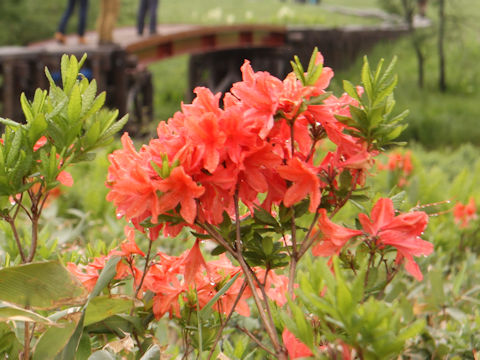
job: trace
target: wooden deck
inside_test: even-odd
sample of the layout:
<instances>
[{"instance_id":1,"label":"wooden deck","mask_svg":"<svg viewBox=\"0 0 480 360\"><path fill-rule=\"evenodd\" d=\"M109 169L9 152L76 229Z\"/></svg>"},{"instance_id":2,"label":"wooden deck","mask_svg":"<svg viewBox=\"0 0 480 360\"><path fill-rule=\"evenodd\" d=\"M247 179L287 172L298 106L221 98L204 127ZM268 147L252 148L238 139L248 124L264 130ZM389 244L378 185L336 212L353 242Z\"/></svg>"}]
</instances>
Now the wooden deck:
<instances>
[{"instance_id":1,"label":"wooden deck","mask_svg":"<svg viewBox=\"0 0 480 360\"><path fill-rule=\"evenodd\" d=\"M139 36L134 27L116 28L113 35L114 43L129 53L137 56L139 63L143 65L169 57L184 54L195 54L210 51L244 48L265 47L277 47L285 44L287 31L286 27L280 26L245 24L247 25L223 25L215 26L172 24L158 25L156 34ZM87 44L79 44L77 35L68 35L66 44L61 44L52 39L31 44L29 49L38 49L47 52L60 52L73 53L94 51L103 46L98 46L98 36L96 32L88 32L86 36Z\"/></svg>"}]
</instances>

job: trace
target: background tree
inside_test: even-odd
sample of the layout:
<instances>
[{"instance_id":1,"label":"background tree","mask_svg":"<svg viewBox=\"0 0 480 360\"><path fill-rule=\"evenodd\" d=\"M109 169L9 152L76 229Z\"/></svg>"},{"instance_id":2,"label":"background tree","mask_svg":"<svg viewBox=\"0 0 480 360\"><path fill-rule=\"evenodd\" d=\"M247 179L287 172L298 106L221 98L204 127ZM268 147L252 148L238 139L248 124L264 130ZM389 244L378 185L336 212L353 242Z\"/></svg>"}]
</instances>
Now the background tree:
<instances>
[{"instance_id":1,"label":"background tree","mask_svg":"<svg viewBox=\"0 0 480 360\"><path fill-rule=\"evenodd\" d=\"M438 15L439 19L438 30L438 47L439 69L439 87L442 92L445 92L447 88L446 79L445 53L444 49L445 35L445 25L446 21L445 12L445 0L438 0Z\"/></svg>"}]
</instances>

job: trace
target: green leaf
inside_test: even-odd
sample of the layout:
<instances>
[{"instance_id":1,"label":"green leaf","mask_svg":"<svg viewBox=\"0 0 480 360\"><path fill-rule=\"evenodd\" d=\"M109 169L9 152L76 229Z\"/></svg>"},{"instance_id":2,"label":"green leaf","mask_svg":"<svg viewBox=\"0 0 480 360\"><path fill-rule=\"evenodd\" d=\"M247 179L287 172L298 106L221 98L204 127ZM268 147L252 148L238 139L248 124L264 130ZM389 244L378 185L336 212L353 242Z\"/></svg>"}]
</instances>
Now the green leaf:
<instances>
[{"instance_id":1,"label":"green leaf","mask_svg":"<svg viewBox=\"0 0 480 360\"><path fill-rule=\"evenodd\" d=\"M41 112L42 114L43 110L47 96L47 91L45 90L39 89L37 88L34 95L34 99L32 104L32 108L34 117L37 117Z\"/></svg>"},{"instance_id":2,"label":"green leaf","mask_svg":"<svg viewBox=\"0 0 480 360\"><path fill-rule=\"evenodd\" d=\"M140 359L141 360L156 360L160 359L160 355L161 355L159 346L157 345L153 345L148 349Z\"/></svg>"},{"instance_id":3,"label":"green leaf","mask_svg":"<svg viewBox=\"0 0 480 360\"><path fill-rule=\"evenodd\" d=\"M12 304L0 301L0 322L11 321L23 321L40 323L46 325L52 326L57 325L49 319L44 317L29 310L23 309Z\"/></svg>"},{"instance_id":4,"label":"green leaf","mask_svg":"<svg viewBox=\"0 0 480 360\"><path fill-rule=\"evenodd\" d=\"M306 81L303 67L297 55L294 56L294 61L292 61L290 62L293 70L298 79L300 80L303 85L306 85Z\"/></svg>"},{"instance_id":5,"label":"green leaf","mask_svg":"<svg viewBox=\"0 0 480 360\"><path fill-rule=\"evenodd\" d=\"M77 128L78 126L77 124L79 121L82 110L82 106L80 90L79 85L75 84L73 87L71 92L67 110L68 117L68 121L71 126Z\"/></svg>"},{"instance_id":6,"label":"green leaf","mask_svg":"<svg viewBox=\"0 0 480 360\"><path fill-rule=\"evenodd\" d=\"M356 90L353 84L347 80L343 80L343 87L346 93L350 96L358 101L360 101L360 99Z\"/></svg>"},{"instance_id":7,"label":"green leaf","mask_svg":"<svg viewBox=\"0 0 480 360\"><path fill-rule=\"evenodd\" d=\"M60 327L51 327L40 337L33 350L33 360L53 359L57 356L68 341L73 333L77 324L74 322L67 322L63 323L60 323L64 326Z\"/></svg>"},{"instance_id":8,"label":"green leaf","mask_svg":"<svg viewBox=\"0 0 480 360\"><path fill-rule=\"evenodd\" d=\"M19 341L15 333L10 326L6 323L0 321L0 352L5 358L10 359L18 359L19 353L23 350L23 345Z\"/></svg>"},{"instance_id":9,"label":"green leaf","mask_svg":"<svg viewBox=\"0 0 480 360\"><path fill-rule=\"evenodd\" d=\"M313 341L314 337L313 336L313 330L311 324L307 321L303 312L301 308L297 305L289 298L287 298L288 303L293 315L295 326L292 330L292 333L297 336L300 341L301 341L311 349L314 347Z\"/></svg>"},{"instance_id":10,"label":"green leaf","mask_svg":"<svg viewBox=\"0 0 480 360\"><path fill-rule=\"evenodd\" d=\"M390 198L392 201L394 208L398 209L398 207L399 209L404 201L405 201L407 194L405 191L402 191L398 193L390 197Z\"/></svg>"},{"instance_id":11,"label":"green leaf","mask_svg":"<svg viewBox=\"0 0 480 360\"><path fill-rule=\"evenodd\" d=\"M338 257L334 257L333 260L336 282L337 282L336 291L337 306L340 312L347 321L348 321L351 315L354 310L356 304L353 303L353 299L352 294L348 288L339 266L339 262Z\"/></svg>"},{"instance_id":12,"label":"green leaf","mask_svg":"<svg viewBox=\"0 0 480 360\"><path fill-rule=\"evenodd\" d=\"M51 89L51 91L56 88L55 82L52 77L50 72L46 66L45 68L45 74L49 82Z\"/></svg>"},{"instance_id":13,"label":"green leaf","mask_svg":"<svg viewBox=\"0 0 480 360\"><path fill-rule=\"evenodd\" d=\"M308 67L307 69L307 73L312 73L310 72L314 71L316 58L318 53L318 49L319 48L315 47L310 58Z\"/></svg>"},{"instance_id":14,"label":"green leaf","mask_svg":"<svg viewBox=\"0 0 480 360\"><path fill-rule=\"evenodd\" d=\"M69 59L67 55L67 60L65 68L62 66L62 76L64 88L65 93L70 94L71 91L77 79L79 70L78 61L75 56L71 55ZM62 64L63 66L63 56L62 58Z\"/></svg>"},{"instance_id":15,"label":"green leaf","mask_svg":"<svg viewBox=\"0 0 480 360\"><path fill-rule=\"evenodd\" d=\"M127 297L113 296L98 296L91 300L88 305L86 309L86 313L85 317L84 326L87 326L91 324L105 319L116 314L121 313L128 313L132 307L133 299Z\"/></svg>"},{"instance_id":16,"label":"green leaf","mask_svg":"<svg viewBox=\"0 0 480 360\"><path fill-rule=\"evenodd\" d=\"M328 98L332 95L332 92L326 92L322 94L317 96L314 96L308 99L306 102L307 105L318 105L323 104L323 101Z\"/></svg>"},{"instance_id":17,"label":"green leaf","mask_svg":"<svg viewBox=\"0 0 480 360\"><path fill-rule=\"evenodd\" d=\"M87 53L84 53L82 56L82 57L78 63L78 70L80 70L83 66L87 58Z\"/></svg>"},{"instance_id":18,"label":"green leaf","mask_svg":"<svg viewBox=\"0 0 480 360\"><path fill-rule=\"evenodd\" d=\"M226 252L226 248L220 245L216 246L211 252L211 255L216 256L220 255L221 254Z\"/></svg>"},{"instance_id":19,"label":"green leaf","mask_svg":"<svg viewBox=\"0 0 480 360\"><path fill-rule=\"evenodd\" d=\"M14 127L12 128L17 128L21 126L22 125L12 120L0 117L0 123L5 124L3 125Z\"/></svg>"},{"instance_id":20,"label":"green leaf","mask_svg":"<svg viewBox=\"0 0 480 360\"><path fill-rule=\"evenodd\" d=\"M26 97L25 93L22 93L20 99L22 110L25 116L27 123L30 123L34 118L31 107Z\"/></svg>"},{"instance_id":21,"label":"green leaf","mask_svg":"<svg viewBox=\"0 0 480 360\"><path fill-rule=\"evenodd\" d=\"M101 272L94 288L88 297L88 301L99 295L102 290L105 289L116 274L116 267L121 258L120 256L112 256L107 262L105 266Z\"/></svg>"},{"instance_id":22,"label":"green leaf","mask_svg":"<svg viewBox=\"0 0 480 360\"><path fill-rule=\"evenodd\" d=\"M47 122L43 113L41 113L36 116L34 120L30 123L30 127L28 129L28 135L29 139L32 144L35 144L39 138L43 135L48 126Z\"/></svg>"},{"instance_id":23,"label":"green leaf","mask_svg":"<svg viewBox=\"0 0 480 360\"><path fill-rule=\"evenodd\" d=\"M66 96L64 96L64 98L56 104L52 111L47 114L47 120L50 120L59 115L68 102L68 97Z\"/></svg>"},{"instance_id":24,"label":"green leaf","mask_svg":"<svg viewBox=\"0 0 480 360\"><path fill-rule=\"evenodd\" d=\"M351 115L353 120L358 124L357 127L365 131L369 129L369 120L367 116L363 110L355 106L349 105Z\"/></svg>"},{"instance_id":25,"label":"green leaf","mask_svg":"<svg viewBox=\"0 0 480 360\"><path fill-rule=\"evenodd\" d=\"M396 75L390 82L390 83L380 90L378 94L376 94L372 107L375 107L383 101L384 101L386 97L392 94L394 89L396 86L398 81L398 77Z\"/></svg>"},{"instance_id":26,"label":"green leaf","mask_svg":"<svg viewBox=\"0 0 480 360\"><path fill-rule=\"evenodd\" d=\"M445 303L447 299L446 298L444 290L444 277L442 269L433 269L429 271L428 276L430 281L432 298L434 305L438 307L442 307Z\"/></svg>"},{"instance_id":27,"label":"green leaf","mask_svg":"<svg viewBox=\"0 0 480 360\"><path fill-rule=\"evenodd\" d=\"M400 332L398 336L398 340L405 341L420 334L426 325L425 320L421 319L416 321L412 324L408 326L405 326Z\"/></svg>"},{"instance_id":28,"label":"green leaf","mask_svg":"<svg viewBox=\"0 0 480 360\"><path fill-rule=\"evenodd\" d=\"M256 220L262 224L269 225L274 227L278 227L280 226L276 219L267 211L264 209L258 206L256 206L254 210L254 216L255 220Z\"/></svg>"},{"instance_id":29,"label":"green leaf","mask_svg":"<svg viewBox=\"0 0 480 360\"><path fill-rule=\"evenodd\" d=\"M64 54L61 59L60 70L61 70L62 82L65 90L67 78L67 74L69 63L69 59L68 55Z\"/></svg>"},{"instance_id":30,"label":"green leaf","mask_svg":"<svg viewBox=\"0 0 480 360\"><path fill-rule=\"evenodd\" d=\"M90 337L86 331L82 335L77 351L75 358L75 360L87 360L91 353L92 346L91 342Z\"/></svg>"},{"instance_id":31,"label":"green leaf","mask_svg":"<svg viewBox=\"0 0 480 360\"><path fill-rule=\"evenodd\" d=\"M206 316L210 311L212 307L217 301L234 283L240 275L240 273L237 273L233 278L228 281L228 283L223 286L217 293L198 313L199 318L202 319L206 320L207 316Z\"/></svg>"},{"instance_id":32,"label":"green leaf","mask_svg":"<svg viewBox=\"0 0 480 360\"><path fill-rule=\"evenodd\" d=\"M46 174L46 182L49 183L55 181L59 172L58 169L57 154L55 145L51 147L51 153L50 151L48 166Z\"/></svg>"},{"instance_id":33,"label":"green leaf","mask_svg":"<svg viewBox=\"0 0 480 360\"><path fill-rule=\"evenodd\" d=\"M387 142L388 142L395 139L407 128L408 124L403 124L405 125L398 126L396 127L386 135L384 140Z\"/></svg>"},{"instance_id":34,"label":"green leaf","mask_svg":"<svg viewBox=\"0 0 480 360\"><path fill-rule=\"evenodd\" d=\"M85 115L92 105L95 99L95 98L97 91L97 84L95 79L93 79L85 90L82 95L82 112L81 110L82 115Z\"/></svg>"},{"instance_id":35,"label":"green leaf","mask_svg":"<svg viewBox=\"0 0 480 360\"><path fill-rule=\"evenodd\" d=\"M100 130L101 125L99 121L95 121L88 129L84 135L83 146L85 149L89 149L93 147L98 140L98 139L100 135L101 128Z\"/></svg>"},{"instance_id":36,"label":"green leaf","mask_svg":"<svg viewBox=\"0 0 480 360\"><path fill-rule=\"evenodd\" d=\"M409 111L408 109L397 115L393 118L388 121L392 124L394 124L403 120L409 115Z\"/></svg>"},{"instance_id":37,"label":"green leaf","mask_svg":"<svg viewBox=\"0 0 480 360\"><path fill-rule=\"evenodd\" d=\"M8 153L6 157L6 166L11 168L18 158L21 146L22 145L23 133L22 129L18 129L15 133L9 149Z\"/></svg>"},{"instance_id":38,"label":"green leaf","mask_svg":"<svg viewBox=\"0 0 480 360\"><path fill-rule=\"evenodd\" d=\"M99 111L103 106L105 103L106 98L106 94L105 92L101 92L96 98L94 102L90 108L85 116L87 118L93 115Z\"/></svg>"},{"instance_id":39,"label":"green leaf","mask_svg":"<svg viewBox=\"0 0 480 360\"><path fill-rule=\"evenodd\" d=\"M67 360L74 359L83 332L86 310L90 302L94 298L99 295L102 290L107 287L110 282L116 274L116 266L121 259L121 256L112 256L107 262L101 272L94 288L88 297L86 302L82 310L82 315L72 336L62 352L62 359Z\"/></svg>"},{"instance_id":40,"label":"green leaf","mask_svg":"<svg viewBox=\"0 0 480 360\"><path fill-rule=\"evenodd\" d=\"M365 55L364 57L364 63L362 67L361 74L361 80L366 93L370 100L373 96L373 89L372 85L371 72L369 64L368 59ZM381 64L378 65L381 67Z\"/></svg>"},{"instance_id":41,"label":"green leaf","mask_svg":"<svg viewBox=\"0 0 480 360\"><path fill-rule=\"evenodd\" d=\"M392 60L379 81L380 84L382 84L386 82L392 76L393 70L396 64L397 60L397 56L394 56ZM381 66L378 66L377 69L378 69L376 77L377 79L378 77L379 72L380 74ZM383 64L383 59L381 59L381 60Z\"/></svg>"},{"instance_id":42,"label":"green leaf","mask_svg":"<svg viewBox=\"0 0 480 360\"><path fill-rule=\"evenodd\" d=\"M93 353L88 359L89 360L115 360L115 359L108 351L104 350L100 350Z\"/></svg>"},{"instance_id":43,"label":"green leaf","mask_svg":"<svg viewBox=\"0 0 480 360\"><path fill-rule=\"evenodd\" d=\"M466 263L468 262L464 262L459 272L455 277L453 281L453 285L452 292L455 296L458 296L460 292L461 286L462 286L465 279L468 264Z\"/></svg>"},{"instance_id":44,"label":"green leaf","mask_svg":"<svg viewBox=\"0 0 480 360\"><path fill-rule=\"evenodd\" d=\"M55 261L21 265L5 268L0 270L0 299L21 306L29 306L35 309L53 309L66 304L72 305L83 303L86 297L86 290L77 279L73 277L68 270L59 263Z\"/></svg>"}]
</instances>

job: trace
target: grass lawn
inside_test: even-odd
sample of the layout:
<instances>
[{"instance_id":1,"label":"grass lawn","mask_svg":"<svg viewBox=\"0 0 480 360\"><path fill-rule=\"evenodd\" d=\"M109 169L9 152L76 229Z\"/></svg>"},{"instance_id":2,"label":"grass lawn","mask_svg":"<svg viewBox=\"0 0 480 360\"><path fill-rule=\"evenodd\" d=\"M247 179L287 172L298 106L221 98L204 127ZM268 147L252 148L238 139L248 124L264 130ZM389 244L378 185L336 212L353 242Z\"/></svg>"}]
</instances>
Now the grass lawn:
<instances>
[{"instance_id":1,"label":"grass lawn","mask_svg":"<svg viewBox=\"0 0 480 360\"><path fill-rule=\"evenodd\" d=\"M283 1L277 0L244 0L240 1L230 0L161 0L159 7L158 23L187 23L210 24L239 23L261 23L318 25L339 26L352 23L359 24L371 24L379 21L375 19L349 16L331 12L321 6L306 4L297 4L290 0ZM122 6L120 24L131 24L135 19L138 2L131 0L122 0ZM367 7L374 7L375 0L359 0L355 6L360 8ZM348 4L348 1L337 2L329 0L324 3L330 5L339 5Z\"/></svg>"}]
</instances>

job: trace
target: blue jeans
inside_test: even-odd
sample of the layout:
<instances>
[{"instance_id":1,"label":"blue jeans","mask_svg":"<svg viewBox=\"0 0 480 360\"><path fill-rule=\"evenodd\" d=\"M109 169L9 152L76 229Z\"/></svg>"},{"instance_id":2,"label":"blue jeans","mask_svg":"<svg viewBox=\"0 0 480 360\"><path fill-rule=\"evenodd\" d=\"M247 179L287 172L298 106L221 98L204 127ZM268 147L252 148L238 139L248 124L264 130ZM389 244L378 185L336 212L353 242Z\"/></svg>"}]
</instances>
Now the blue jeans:
<instances>
[{"instance_id":1,"label":"blue jeans","mask_svg":"<svg viewBox=\"0 0 480 360\"><path fill-rule=\"evenodd\" d=\"M152 34L156 33L157 19L157 14L158 0L140 0L140 4L138 12L137 23L137 30L139 35L143 34L145 22L145 18L148 11L150 17L149 26L150 33Z\"/></svg>"},{"instance_id":2,"label":"blue jeans","mask_svg":"<svg viewBox=\"0 0 480 360\"><path fill-rule=\"evenodd\" d=\"M64 13L62 17L58 28L58 32L65 34L67 24L69 20L73 13L76 4L79 3L80 8L79 10L78 33L79 36L83 36L85 34L86 24L88 5L88 0L68 0L67 8Z\"/></svg>"}]
</instances>

